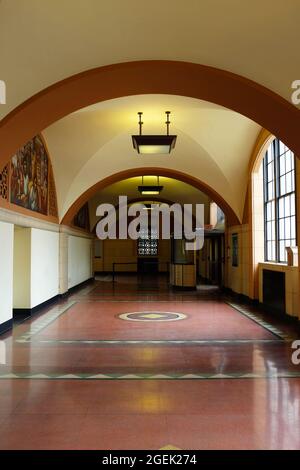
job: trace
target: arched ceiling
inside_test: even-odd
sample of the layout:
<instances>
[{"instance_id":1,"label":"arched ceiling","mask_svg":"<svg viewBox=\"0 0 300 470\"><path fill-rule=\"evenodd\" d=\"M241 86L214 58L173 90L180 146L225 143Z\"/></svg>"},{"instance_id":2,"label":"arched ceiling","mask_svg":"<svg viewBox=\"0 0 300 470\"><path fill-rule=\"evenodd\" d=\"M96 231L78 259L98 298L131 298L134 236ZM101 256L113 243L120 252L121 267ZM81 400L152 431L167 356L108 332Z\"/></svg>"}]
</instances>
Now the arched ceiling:
<instances>
[{"instance_id":1,"label":"arched ceiling","mask_svg":"<svg viewBox=\"0 0 300 470\"><path fill-rule=\"evenodd\" d=\"M27 99L48 86L74 74L96 67L120 62L157 59L187 61L204 64L230 71L256 81L290 101L292 81L299 78L299 32L296 0L275 1L271 0L254 0L247 2L239 0L213 0L207 1L191 0L187 3L180 0L153 0L147 7L139 0L111 0L106 2L97 0L31 0L23 1L1 0L0 5L0 43L1 77L7 83L7 105L0 105L0 119Z\"/></svg>"},{"instance_id":2,"label":"arched ceiling","mask_svg":"<svg viewBox=\"0 0 300 470\"><path fill-rule=\"evenodd\" d=\"M97 182L118 172L135 168L152 167L171 169L196 177L224 198L241 221L247 185L247 174L250 156L261 127L249 119L224 107L196 99L171 95L139 95L106 101L71 114L47 128L43 133L52 161L56 183L59 211L61 220L78 197ZM131 135L138 132L138 111L143 111L143 134L165 133L165 110L171 110L171 132L178 135L176 146L170 155L138 155L132 147Z\"/></svg>"},{"instance_id":3,"label":"arched ceiling","mask_svg":"<svg viewBox=\"0 0 300 470\"><path fill-rule=\"evenodd\" d=\"M163 186L163 188L159 196L152 196L152 199L146 199L144 195L144 202L159 201L168 201L169 203L180 202L180 204L205 204L205 223L209 224L209 208L211 200L207 195L190 185L181 181L172 178L164 177L159 177L159 184ZM90 225L92 229L95 225L98 218L96 215L96 210L99 205L103 203L110 203L116 207L119 203L119 195L127 196L128 202L138 200L142 197L138 190L138 186L142 184L142 177L133 177L115 183L105 188L94 196L89 202ZM144 185L150 184L149 185L157 184L157 177L155 176L148 175L144 177Z\"/></svg>"}]
</instances>

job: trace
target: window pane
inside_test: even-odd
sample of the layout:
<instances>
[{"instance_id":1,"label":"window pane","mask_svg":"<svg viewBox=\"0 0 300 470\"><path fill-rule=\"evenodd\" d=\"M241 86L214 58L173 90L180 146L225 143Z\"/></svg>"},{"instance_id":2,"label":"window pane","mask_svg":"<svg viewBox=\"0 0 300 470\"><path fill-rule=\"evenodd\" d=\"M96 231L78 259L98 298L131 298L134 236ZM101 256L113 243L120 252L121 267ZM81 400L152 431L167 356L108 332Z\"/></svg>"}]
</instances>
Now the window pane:
<instances>
[{"instance_id":1,"label":"window pane","mask_svg":"<svg viewBox=\"0 0 300 470\"><path fill-rule=\"evenodd\" d=\"M267 222L267 240L272 240L272 222Z\"/></svg>"},{"instance_id":2,"label":"window pane","mask_svg":"<svg viewBox=\"0 0 300 470\"><path fill-rule=\"evenodd\" d=\"M274 180L274 162L271 162L271 163L267 165L267 178L268 182Z\"/></svg>"},{"instance_id":3,"label":"window pane","mask_svg":"<svg viewBox=\"0 0 300 470\"><path fill-rule=\"evenodd\" d=\"M291 154L292 153L288 152L285 154L286 168L286 172L290 172L292 170L291 163Z\"/></svg>"},{"instance_id":4,"label":"window pane","mask_svg":"<svg viewBox=\"0 0 300 470\"><path fill-rule=\"evenodd\" d=\"M295 166L295 160L293 152L290 151L291 161L291 169L294 170Z\"/></svg>"},{"instance_id":5,"label":"window pane","mask_svg":"<svg viewBox=\"0 0 300 470\"><path fill-rule=\"evenodd\" d=\"M292 194L290 198L291 211L291 215L295 215L295 194Z\"/></svg>"},{"instance_id":6,"label":"window pane","mask_svg":"<svg viewBox=\"0 0 300 470\"><path fill-rule=\"evenodd\" d=\"M287 172L286 179L286 193L290 193L292 190L292 174L290 171L288 174Z\"/></svg>"},{"instance_id":7,"label":"window pane","mask_svg":"<svg viewBox=\"0 0 300 470\"><path fill-rule=\"evenodd\" d=\"M275 261L276 259L276 244L274 240L272 243L272 260Z\"/></svg>"},{"instance_id":8,"label":"window pane","mask_svg":"<svg viewBox=\"0 0 300 470\"><path fill-rule=\"evenodd\" d=\"M292 216L291 219L291 238L294 239L296 238L296 223L295 216Z\"/></svg>"},{"instance_id":9,"label":"window pane","mask_svg":"<svg viewBox=\"0 0 300 470\"><path fill-rule=\"evenodd\" d=\"M271 220L271 203L267 203L266 210L267 208L266 213L266 220L269 221Z\"/></svg>"},{"instance_id":10,"label":"window pane","mask_svg":"<svg viewBox=\"0 0 300 470\"><path fill-rule=\"evenodd\" d=\"M287 151L288 149L283 142L279 141L279 155L281 155Z\"/></svg>"},{"instance_id":11,"label":"window pane","mask_svg":"<svg viewBox=\"0 0 300 470\"><path fill-rule=\"evenodd\" d=\"M288 196L284 198L285 212L285 217L290 216L290 200L289 196Z\"/></svg>"},{"instance_id":12,"label":"window pane","mask_svg":"<svg viewBox=\"0 0 300 470\"><path fill-rule=\"evenodd\" d=\"M285 245L284 241L280 241L279 244L279 261L284 261L285 259Z\"/></svg>"},{"instance_id":13,"label":"window pane","mask_svg":"<svg viewBox=\"0 0 300 470\"><path fill-rule=\"evenodd\" d=\"M274 201L271 202L267 203L267 208L266 219L268 221L274 220L275 215L274 210Z\"/></svg>"},{"instance_id":14,"label":"window pane","mask_svg":"<svg viewBox=\"0 0 300 470\"><path fill-rule=\"evenodd\" d=\"M278 202L278 214L279 218L283 218L284 216L284 198L280 198Z\"/></svg>"},{"instance_id":15,"label":"window pane","mask_svg":"<svg viewBox=\"0 0 300 470\"><path fill-rule=\"evenodd\" d=\"M291 235L290 222L290 218L283 219L285 220L285 237L286 239L290 239Z\"/></svg>"},{"instance_id":16,"label":"window pane","mask_svg":"<svg viewBox=\"0 0 300 470\"><path fill-rule=\"evenodd\" d=\"M274 184L275 183L271 182L269 183L268 184L268 200L272 200L274 197Z\"/></svg>"},{"instance_id":17,"label":"window pane","mask_svg":"<svg viewBox=\"0 0 300 470\"><path fill-rule=\"evenodd\" d=\"M281 240L285 238L285 225L284 220L286 219L281 219L279 222L279 237Z\"/></svg>"},{"instance_id":18,"label":"window pane","mask_svg":"<svg viewBox=\"0 0 300 470\"><path fill-rule=\"evenodd\" d=\"M294 192L295 190L295 174L294 169L291 173L292 175L291 190L292 191Z\"/></svg>"},{"instance_id":19,"label":"window pane","mask_svg":"<svg viewBox=\"0 0 300 470\"><path fill-rule=\"evenodd\" d=\"M285 155L284 155L280 157L279 162L280 172L280 176L284 174L285 174L286 170L286 162Z\"/></svg>"},{"instance_id":20,"label":"window pane","mask_svg":"<svg viewBox=\"0 0 300 470\"><path fill-rule=\"evenodd\" d=\"M275 255L274 257L275 251L275 242L268 242L267 245L267 259L268 261L272 261L275 260Z\"/></svg>"},{"instance_id":21,"label":"window pane","mask_svg":"<svg viewBox=\"0 0 300 470\"><path fill-rule=\"evenodd\" d=\"M266 153L266 158L267 163L271 163L269 162L273 161L273 148L272 144L271 144L268 149Z\"/></svg>"},{"instance_id":22,"label":"window pane","mask_svg":"<svg viewBox=\"0 0 300 470\"><path fill-rule=\"evenodd\" d=\"M286 192L286 186L285 175L284 175L280 177L280 195L284 195Z\"/></svg>"}]
</instances>

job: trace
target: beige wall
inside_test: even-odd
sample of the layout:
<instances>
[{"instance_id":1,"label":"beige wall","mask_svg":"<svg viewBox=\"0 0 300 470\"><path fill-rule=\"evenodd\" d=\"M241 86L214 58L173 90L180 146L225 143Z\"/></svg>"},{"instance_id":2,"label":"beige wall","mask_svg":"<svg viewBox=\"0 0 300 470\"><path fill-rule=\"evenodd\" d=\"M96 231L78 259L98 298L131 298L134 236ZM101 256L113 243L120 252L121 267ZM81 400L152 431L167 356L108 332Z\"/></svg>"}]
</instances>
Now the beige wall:
<instances>
[{"instance_id":1,"label":"beige wall","mask_svg":"<svg viewBox=\"0 0 300 470\"><path fill-rule=\"evenodd\" d=\"M32 308L56 296L59 292L59 234L56 232L31 228L15 227L14 236L14 275L13 304L14 308Z\"/></svg>"},{"instance_id":2,"label":"beige wall","mask_svg":"<svg viewBox=\"0 0 300 470\"><path fill-rule=\"evenodd\" d=\"M137 261L136 250L136 241L128 239L129 240L103 240L103 271L109 272L113 270L113 263L134 263ZM128 265L119 265L115 266L115 270L120 272L125 271L136 271L136 264L130 264Z\"/></svg>"},{"instance_id":3,"label":"beige wall","mask_svg":"<svg viewBox=\"0 0 300 470\"><path fill-rule=\"evenodd\" d=\"M244 225L239 225L228 228L226 233L225 254L226 261L225 278L225 286L231 289L238 294L249 295L249 281L250 247L249 224L242 224ZM232 234L238 233L238 267L232 267Z\"/></svg>"},{"instance_id":4,"label":"beige wall","mask_svg":"<svg viewBox=\"0 0 300 470\"><path fill-rule=\"evenodd\" d=\"M30 291L31 271L31 228L15 227L14 232L14 245L13 268L13 308L31 308L31 295Z\"/></svg>"}]
</instances>

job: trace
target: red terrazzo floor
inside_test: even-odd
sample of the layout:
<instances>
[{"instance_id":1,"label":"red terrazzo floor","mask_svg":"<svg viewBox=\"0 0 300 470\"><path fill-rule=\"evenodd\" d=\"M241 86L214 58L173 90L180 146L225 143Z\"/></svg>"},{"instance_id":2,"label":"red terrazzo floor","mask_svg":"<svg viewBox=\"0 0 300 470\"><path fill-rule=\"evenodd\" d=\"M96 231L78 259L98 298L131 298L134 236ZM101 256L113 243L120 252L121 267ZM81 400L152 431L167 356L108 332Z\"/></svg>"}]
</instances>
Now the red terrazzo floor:
<instances>
[{"instance_id":1,"label":"red terrazzo floor","mask_svg":"<svg viewBox=\"0 0 300 470\"><path fill-rule=\"evenodd\" d=\"M213 301L200 302L196 300L188 303L170 301L167 303L142 301L144 302L97 303L97 301L81 302L74 305L67 312L36 336L37 339L130 339L157 340L180 339L184 340L201 339L274 339L274 335L254 322L243 316L233 308L223 302ZM173 322L135 322L120 320L119 315L123 313L136 312L143 312L168 311L181 313L188 315L186 319Z\"/></svg>"},{"instance_id":2,"label":"red terrazzo floor","mask_svg":"<svg viewBox=\"0 0 300 470\"><path fill-rule=\"evenodd\" d=\"M218 293L207 289L194 293L170 293L164 283L143 285L143 299L133 279L123 276L114 287L108 282L98 282L75 293L59 305L63 306L70 301L78 302L25 344L16 342L31 327L48 318L55 307L45 309L43 313L14 328L14 332L1 337L5 342L7 351L6 365L0 365L0 373L60 373L64 374L105 373L194 374L235 374L260 373L263 378L242 378L187 380L140 380L0 379L0 449L159 449L168 445L183 449L300 449L300 377L275 377L279 374L300 373L300 366L292 366L290 343L282 341L267 330L224 303ZM123 321L118 318L119 313L146 310L174 311L186 314L188 319L168 323ZM199 339L211 341L204 344L185 343L181 344L108 344L60 343L61 339L78 340L83 339L111 340ZM292 327L276 319L276 326L298 337ZM137 301L122 301L124 292ZM45 339L59 342L42 343ZM218 343L225 338L228 343ZM251 340L242 344L241 339Z\"/></svg>"}]
</instances>

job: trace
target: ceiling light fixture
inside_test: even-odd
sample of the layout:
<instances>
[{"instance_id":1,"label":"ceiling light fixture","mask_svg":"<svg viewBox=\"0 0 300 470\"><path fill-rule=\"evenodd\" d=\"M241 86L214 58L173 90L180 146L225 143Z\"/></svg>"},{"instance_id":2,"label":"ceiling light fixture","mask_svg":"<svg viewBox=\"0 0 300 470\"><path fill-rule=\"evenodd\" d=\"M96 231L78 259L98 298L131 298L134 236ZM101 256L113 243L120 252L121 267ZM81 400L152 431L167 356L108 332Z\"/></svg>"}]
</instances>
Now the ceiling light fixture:
<instances>
[{"instance_id":1,"label":"ceiling light fixture","mask_svg":"<svg viewBox=\"0 0 300 470\"><path fill-rule=\"evenodd\" d=\"M142 128L143 124L142 119L142 112L138 112L139 118L139 135L132 135L133 146L139 154L166 154L170 153L175 146L177 135L170 135L169 132L170 121L169 119L170 111L166 111L167 119L165 123L167 127L167 135L142 135Z\"/></svg>"},{"instance_id":2,"label":"ceiling light fixture","mask_svg":"<svg viewBox=\"0 0 300 470\"><path fill-rule=\"evenodd\" d=\"M143 195L159 195L163 188L163 186L159 185L159 176L157 176L157 185L144 185L144 178L142 175L142 185L138 186L138 191Z\"/></svg>"}]
</instances>

